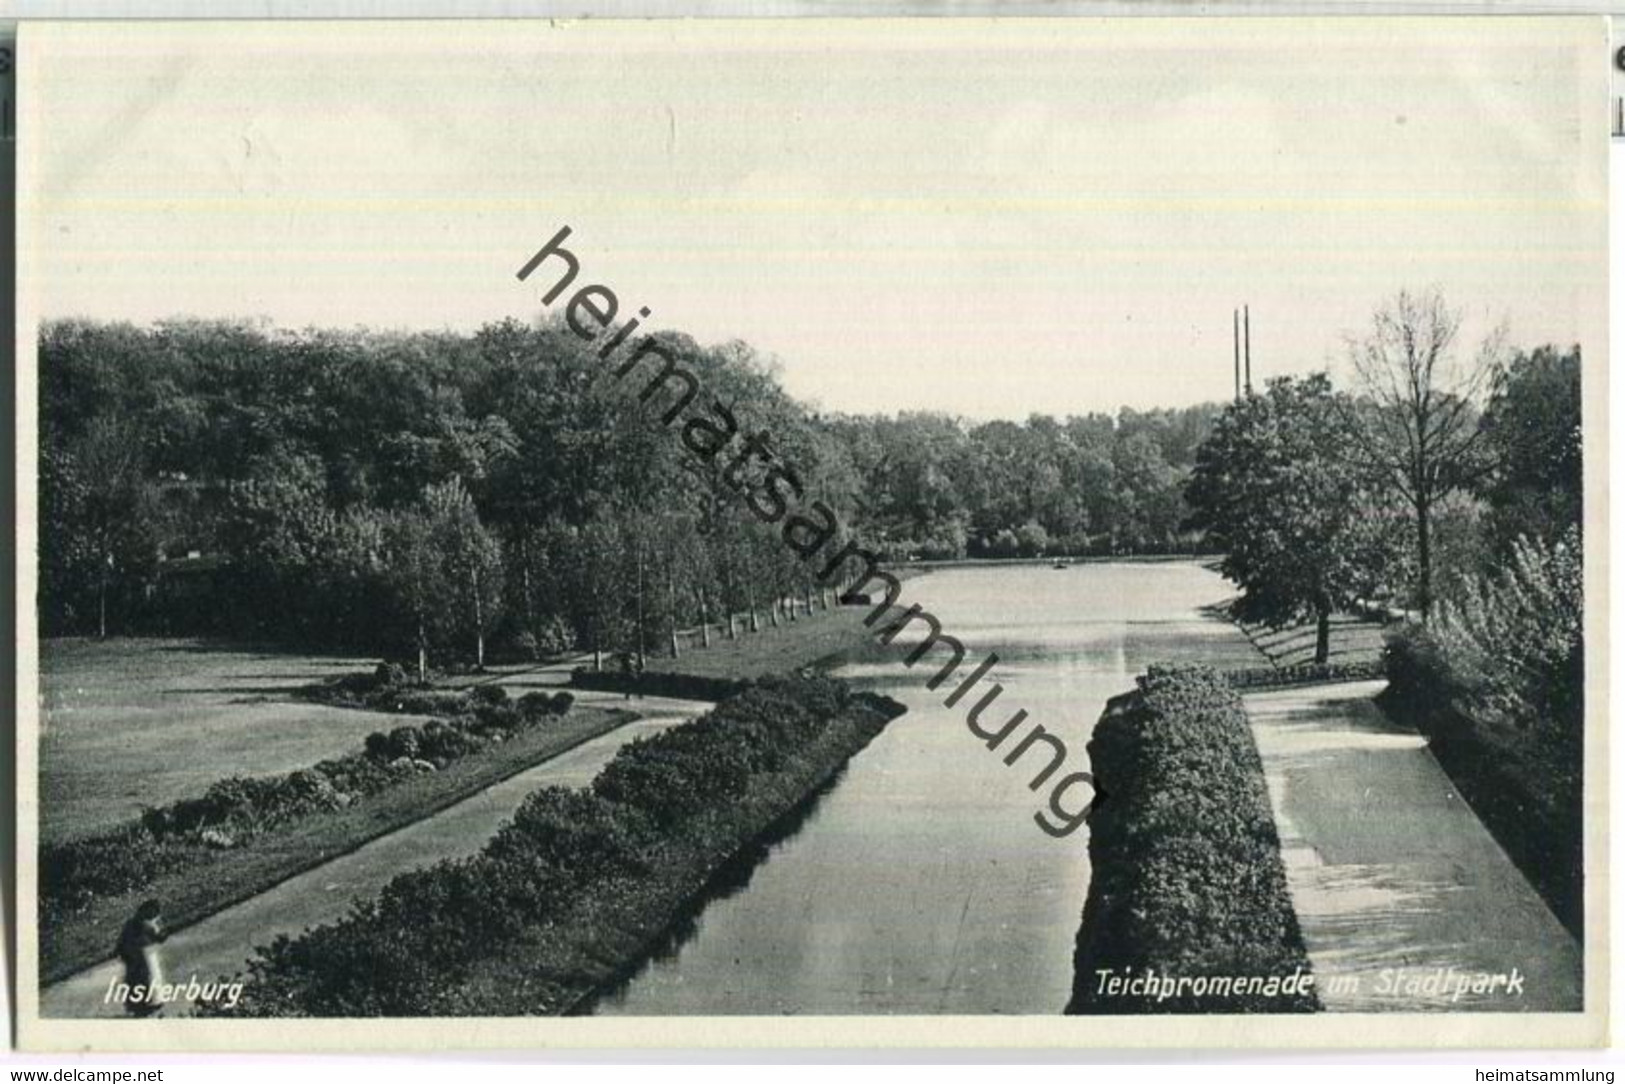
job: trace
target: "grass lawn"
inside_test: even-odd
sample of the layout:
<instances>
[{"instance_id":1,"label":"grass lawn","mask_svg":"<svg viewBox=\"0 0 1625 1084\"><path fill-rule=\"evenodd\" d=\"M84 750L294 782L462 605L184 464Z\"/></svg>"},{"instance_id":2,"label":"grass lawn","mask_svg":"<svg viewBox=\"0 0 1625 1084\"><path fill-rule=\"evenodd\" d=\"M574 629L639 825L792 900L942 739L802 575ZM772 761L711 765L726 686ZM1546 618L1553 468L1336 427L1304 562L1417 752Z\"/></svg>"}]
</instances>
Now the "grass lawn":
<instances>
[{"instance_id":1,"label":"grass lawn","mask_svg":"<svg viewBox=\"0 0 1625 1084\"><path fill-rule=\"evenodd\" d=\"M40 830L42 840L61 841L110 829L139 815L143 806L158 806L199 794L224 776L286 773L359 748L369 732L417 722L414 718L329 707L290 699L300 686L377 665L374 658L317 656L183 640L139 639L56 639L41 643Z\"/></svg>"},{"instance_id":2,"label":"grass lawn","mask_svg":"<svg viewBox=\"0 0 1625 1084\"><path fill-rule=\"evenodd\" d=\"M438 772L420 775L342 810L314 815L228 852L199 849L199 865L164 876L125 896L101 899L56 929L41 930L41 978L49 983L109 957L120 926L143 898L160 898L171 929L182 928L263 891L288 878L351 851L380 836L427 817L520 772L636 718L634 712L577 707L564 716L527 730L510 740L457 760ZM214 761L214 778L232 773L232 763ZM405 716L383 716L401 726ZM369 713L350 711L342 714L373 716Z\"/></svg>"},{"instance_id":3,"label":"grass lawn","mask_svg":"<svg viewBox=\"0 0 1625 1084\"><path fill-rule=\"evenodd\" d=\"M709 648L685 648L682 655L675 659L663 654L650 653L647 659L647 670L735 680L750 680L811 666L871 639L875 631L884 627L885 617L868 627L863 621L873 610L872 605L834 606L828 610L815 609L811 616L800 614L794 622L782 617L776 629L763 617L759 632L742 631L737 639L730 641L723 635L714 636ZM897 573L899 580L922 574L910 569Z\"/></svg>"},{"instance_id":4,"label":"grass lawn","mask_svg":"<svg viewBox=\"0 0 1625 1084\"><path fill-rule=\"evenodd\" d=\"M863 641L872 628L863 625L863 618L871 612L871 607L841 606L825 611L816 609L811 617L800 615L794 623L783 619L778 629L765 622L758 633L741 632L738 639L730 641L724 636L714 637L709 648L685 649L681 657L675 659L651 654L647 660L647 670L740 680L747 680L812 665Z\"/></svg>"}]
</instances>

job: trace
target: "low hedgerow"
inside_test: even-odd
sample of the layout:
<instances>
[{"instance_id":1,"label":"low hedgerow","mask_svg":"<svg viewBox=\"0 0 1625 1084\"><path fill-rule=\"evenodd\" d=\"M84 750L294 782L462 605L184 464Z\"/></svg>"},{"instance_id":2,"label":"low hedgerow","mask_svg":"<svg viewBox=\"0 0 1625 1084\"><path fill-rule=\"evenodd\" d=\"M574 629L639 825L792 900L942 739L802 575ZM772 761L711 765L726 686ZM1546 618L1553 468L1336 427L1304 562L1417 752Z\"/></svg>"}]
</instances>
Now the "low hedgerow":
<instances>
[{"instance_id":1,"label":"low hedgerow","mask_svg":"<svg viewBox=\"0 0 1625 1084\"><path fill-rule=\"evenodd\" d=\"M571 671L571 685L583 689L641 695L720 701L736 695L750 683L732 679L649 670L642 671L598 670L588 667L578 667Z\"/></svg>"},{"instance_id":2,"label":"low hedgerow","mask_svg":"<svg viewBox=\"0 0 1625 1084\"><path fill-rule=\"evenodd\" d=\"M212 784L203 795L144 811L138 819L90 837L41 845L39 859L42 932L86 908L93 900L133 891L214 851L234 849L309 815L344 808L421 772L436 770L570 709L573 699L569 693L542 694L548 710L523 712L500 687L482 686L472 693L410 693L445 698L446 716L367 735L363 750L281 776L228 778ZM353 675L352 689L365 685L376 693L398 668L381 664L378 675Z\"/></svg>"},{"instance_id":3,"label":"low hedgerow","mask_svg":"<svg viewBox=\"0 0 1625 1084\"><path fill-rule=\"evenodd\" d=\"M1238 689L1276 688L1302 685L1382 679L1388 672L1382 659L1330 663L1309 663L1284 666L1260 666L1224 670L1224 677L1231 686Z\"/></svg>"},{"instance_id":4,"label":"low hedgerow","mask_svg":"<svg viewBox=\"0 0 1625 1084\"><path fill-rule=\"evenodd\" d=\"M1091 821L1091 884L1077 947L1071 1014L1305 1012L1320 1008L1308 976L1311 970L1290 898L1260 758L1239 699L1223 674L1204 666L1153 666L1137 691L1110 704L1090 743L1092 766L1103 796ZM1130 993L1107 986L1112 979L1135 979L1149 974L1176 982L1151 984L1153 993Z\"/></svg>"},{"instance_id":5,"label":"low hedgerow","mask_svg":"<svg viewBox=\"0 0 1625 1084\"><path fill-rule=\"evenodd\" d=\"M573 704L574 698L571 693L563 691L551 694L537 691L528 693L518 699L515 706L522 715L531 720L538 720L551 715L564 715Z\"/></svg>"},{"instance_id":6,"label":"low hedgerow","mask_svg":"<svg viewBox=\"0 0 1625 1084\"><path fill-rule=\"evenodd\" d=\"M398 876L374 899L359 902L339 921L308 930L298 938L279 937L248 964L251 980L233 1011L210 1006L208 1013L245 1016L340 1016L417 1015L460 1012L466 975L542 929L551 929L573 907L589 904L606 891L617 901L659 898L674 876L670 867L691 832L731 825L737 803L774 769L817 748L820 764L841 762L903 710L895 702L870 694L851 694L843 683L824 677L804 677L756 685L691 722L622 747L588 790L545 788L532 794L480 852L467 859L445 862ZM686 868L677 877L699 889L711 870ZM580 975L536 976L568 990ZM748 844L756 830L738 826L732 849Z\"/></svg>"},{"instance_id":7,"label":"low hedgerow","mask_svg":"<svg viewBox=\"0 0 1625 1084\"><path fill-rule=\"evenodd\" d=\"M507 704L509 697L506 689L498 685L485 684L476 686L468 690L468 697L472 703L478 706L495 706Z\"/></svg>"}]
</instances>

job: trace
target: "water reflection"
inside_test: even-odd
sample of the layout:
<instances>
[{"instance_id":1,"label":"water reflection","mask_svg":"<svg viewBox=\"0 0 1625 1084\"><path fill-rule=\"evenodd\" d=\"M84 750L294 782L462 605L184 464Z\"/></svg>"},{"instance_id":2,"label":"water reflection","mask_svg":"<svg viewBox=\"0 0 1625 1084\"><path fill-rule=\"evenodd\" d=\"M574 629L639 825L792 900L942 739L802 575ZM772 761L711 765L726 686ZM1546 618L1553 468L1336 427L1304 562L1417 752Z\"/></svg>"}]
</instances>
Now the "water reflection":
<instances>
[{"instance_id":1,"label":"water reflection","mask_svg":"<svg viewBox=\"0 0 1625 1084\"><path fill-rule=\"evenodd\" d=\"M622 978L622 983L649 969L672 961L699 930L699 918L712 904L729 899L748 887L756 874L788 840L792 839L815 814L820 802L839 785L847 770L844 765L803 801L774 823L762 837L724 863L711 877L701 894L682 909L658 944ZM606 999L614 1006L623 1002L626 986L622 986L606 995L589 999L578 1006L570 1015L586 1015L598 1012Z\"/></svg>"},{"instance_id":2,"label":"water reflection","mask_svg":"<svg viewBox=\"0 0 1625 1084\"><path fill-rule=\"evenodd\" d=\"M953 685L928 693L923 684L941 663L904 667L894 647L860 652L835 670L857 686L893 695L910 708L849 764L845 774L734 887L713 897L667 948L597 1006L598 1012L630 1014L1055 1013L1070 992L1072 944L1087 887L1087 829L1055 840L1032 821L1047 797L1030 789L1031 772L1007 766L965 727L965 703L948 710L940 702ZM1251 664L1258 657L1234 629L1199 611L1229 594L1220 577L1193 563L948 570L906 583L905 600L925 604L967 648L966 671L992 651L1000 658L984 682L1006 687L996 717L1021 709L1067 744L1071 771L1086 766L1084 745L1106 699L1126 689L1149 662L1175 658Z\"/></svg>"}]
</instances>

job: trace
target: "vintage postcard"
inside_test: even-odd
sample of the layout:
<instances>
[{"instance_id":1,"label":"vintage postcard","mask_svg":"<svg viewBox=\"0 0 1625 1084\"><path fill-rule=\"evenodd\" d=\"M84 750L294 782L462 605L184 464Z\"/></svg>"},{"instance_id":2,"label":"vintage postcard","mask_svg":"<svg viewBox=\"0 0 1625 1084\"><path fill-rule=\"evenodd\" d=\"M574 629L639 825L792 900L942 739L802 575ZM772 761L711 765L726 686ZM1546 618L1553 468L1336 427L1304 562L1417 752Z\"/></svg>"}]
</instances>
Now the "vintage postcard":
<instances>
[{"instance_id":1,"label":"vintage postcard","mask_svg":"<svg viewBox=\"0 0 1625 1084\"><path fill-rule=\"evenodd\" d=\"M18 42L20 1038L29 1049L154 1050L698 1046L1298 1047L1595 1046L1606 1038L1606 263L1607 27L1601 18L25 23Z\"/></svg>"}]
</instances>

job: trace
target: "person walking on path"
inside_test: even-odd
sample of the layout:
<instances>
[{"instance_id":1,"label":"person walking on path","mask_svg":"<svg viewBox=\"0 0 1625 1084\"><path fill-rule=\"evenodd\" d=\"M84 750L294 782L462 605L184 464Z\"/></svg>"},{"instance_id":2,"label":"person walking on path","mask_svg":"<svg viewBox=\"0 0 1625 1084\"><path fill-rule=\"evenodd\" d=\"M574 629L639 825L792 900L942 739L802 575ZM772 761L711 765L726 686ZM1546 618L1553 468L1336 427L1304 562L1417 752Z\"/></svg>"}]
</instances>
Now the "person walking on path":
<instances>
[{"instance_id":1,"label":"person walking on path","mask_svg":"<svg viewBox=\"0 0 1625 1084\"><path fill-rule=\"evenodd\" d=\"M125 969L125 982L131 992L125 1008L132 1016L145 1017L159 1013L164 1006L157 991L164 981L158 946L170 936L162 927L160 903L153 898L140 905L133 917L125 923L117 943L117 954Z\"/></svg>"}]
</instances>

